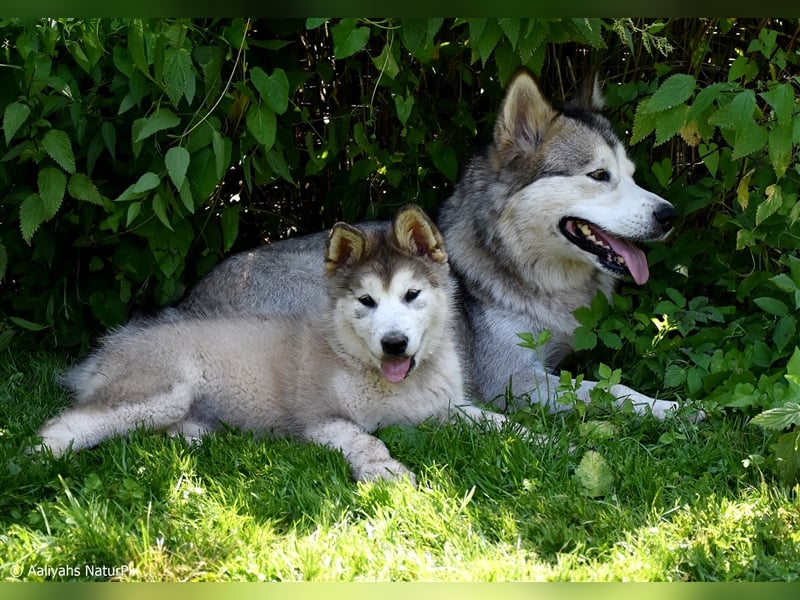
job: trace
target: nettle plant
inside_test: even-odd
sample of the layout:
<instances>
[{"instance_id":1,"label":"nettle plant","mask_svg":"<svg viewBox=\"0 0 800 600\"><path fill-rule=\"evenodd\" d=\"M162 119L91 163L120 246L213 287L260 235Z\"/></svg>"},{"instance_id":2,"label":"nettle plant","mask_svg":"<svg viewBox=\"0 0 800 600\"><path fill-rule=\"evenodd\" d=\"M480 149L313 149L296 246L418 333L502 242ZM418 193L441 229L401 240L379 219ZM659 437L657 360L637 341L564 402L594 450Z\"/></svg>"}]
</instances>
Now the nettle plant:
<instances>
[{"instance_id":1,"label":"nettle plant","mask_svg":"<svg viewBox=\"0 0 800 600\"><path fill-rule=\"evenodd\" d=\"M624 296L616 294L610 304L603 296L575 313L580 325L575 338L576 350L588 350L590 357L607 359L611 350L617 364L636 365L624 373L638 389L700 400L713 412L715 407L739 410L775 437L773 464L785 482L800 481L800 339L797 316L800 306L800 219L798 146L800 142L800 78L796 75L799 56L795 42L783 33L763 26L755 39L745 41L726 71L703 68L710 42L700 41L692 53L691 72L679 72L671 65L656 65L656 81L625 84L609 89L608 101L632 121L631 139L638 164L650 161L652 168L642 174L649 188L673 202L683 218L669 244L648 249L655 276L646 288L626 288ZM653 147L641 143L654 138Z\"/></svg>"}]
</instances>

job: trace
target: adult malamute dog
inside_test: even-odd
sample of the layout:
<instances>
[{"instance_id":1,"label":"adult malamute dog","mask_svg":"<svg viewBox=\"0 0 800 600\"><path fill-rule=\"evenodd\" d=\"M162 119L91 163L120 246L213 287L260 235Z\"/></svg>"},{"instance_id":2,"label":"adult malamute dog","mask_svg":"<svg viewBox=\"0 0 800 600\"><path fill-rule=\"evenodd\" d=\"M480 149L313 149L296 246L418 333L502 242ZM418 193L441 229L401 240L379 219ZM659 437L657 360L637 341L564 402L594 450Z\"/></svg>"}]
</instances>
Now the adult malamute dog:
<instances>
[{"instance_id":1,"label":"adult malamute dog","mask_svg":"<svg viewBox=\"0 0 800 600\"><path fill-rule=\"evenodd\" d=\"M599 289L609 296L619 278L629 275L640 285L650 277L646 257L636 243L662 240L667 236L677 215L671 203L639 187L633 180L634 167L607 119L599 113L603 103L596 85L587 85L579 97L559 111L544 97L534 79L524 70L512 80L496 120L493 142L470 162L451 197L442 206L439 225L447 242L452 268L462 296L459 343L465 358L466 377L477 400L504 405L509 383L513 394L559 409L558 379L551 374L572 347L576 308L588 305ZM325 298L314 276L318 263L311 251L319 241L316 233L230 257L199 283L177 310L186 314L209 314L254 311L261 314L296 314L314 310ZM610 390L622 402L629 400L638 412L650 412L661 419L677 407L676 403L651 398L619 384ZM516 333L550 331L552 336L541 357L519 346ZM588 403L594 382L583 381L576 391L580 400Z\"/></svg>"},{"instance_id":2,"label":"adult malamute dog","mask_svg":"<svg viewBox=\"0 0 800 600\"><path fill-rule=\"evenodd\" d=\"M413 476L405 466L392 458L383 443L369 433L391 424L417 424L429 418L444 420L461 417L501 424L503 416L485 412L464 401L461 368L456 348L452 304L452 281L440 232L419 208L410 206L400 211L390 226L366 230L338 223L332 230L317 276L326 290L327 304L302 318L235 315L196 319L163 319L147 324L130 324L107 336L93 355L67 373L64 381L77 395L77 404L46 423L39 432L43 444L59 455L68 448L90 447L113 435L125 433L143 425L194 438L225 423L243 429L319 443L341 450L350 464L355 480Z\"/></svg>"}]
</instances>

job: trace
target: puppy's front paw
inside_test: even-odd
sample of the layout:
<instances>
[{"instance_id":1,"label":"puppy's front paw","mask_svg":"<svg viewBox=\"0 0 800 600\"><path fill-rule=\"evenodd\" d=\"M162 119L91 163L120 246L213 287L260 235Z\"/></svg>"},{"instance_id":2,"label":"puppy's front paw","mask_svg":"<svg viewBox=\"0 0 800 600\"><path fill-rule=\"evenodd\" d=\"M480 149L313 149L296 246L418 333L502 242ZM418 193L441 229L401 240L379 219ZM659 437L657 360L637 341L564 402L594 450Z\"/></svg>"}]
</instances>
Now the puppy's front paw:
<instances>
[{"instance_id":1,"label":"puppy's front paw","mask_svg":"<svg viewBox=\"0 0 800 600\"><path fill-rule=\"evenodd\" d=\"M417 485L415 474L404 465L398 461L391 459L389 460L371 461L357 466L353 465L353 476L358 481L369 481L386 480L391 481L406 478L415 486Z\"/></svg>"},{"instance_id":2,"label":"puppy's front paw","mask_svg":"<svg viewBox=\"0 0 800 600\"><path fill-rule=\"evenodd\" d=\"M64 422L55 421L51 421L41 428L37 435L42 439L41 443L30 448L28 452L41 452L46 448L50 450L54 457L58 457L64 454L75 442L74 435L70 428L63 423Z\"/></svg>"}]
</instances>

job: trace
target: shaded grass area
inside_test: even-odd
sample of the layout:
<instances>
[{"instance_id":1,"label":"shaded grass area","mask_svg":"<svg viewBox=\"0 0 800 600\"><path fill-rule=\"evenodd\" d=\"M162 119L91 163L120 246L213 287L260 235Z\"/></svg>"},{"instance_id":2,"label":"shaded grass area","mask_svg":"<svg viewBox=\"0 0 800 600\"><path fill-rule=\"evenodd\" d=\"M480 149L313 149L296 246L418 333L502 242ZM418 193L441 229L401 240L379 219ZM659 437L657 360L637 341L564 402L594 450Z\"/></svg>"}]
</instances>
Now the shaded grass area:
<instances>
[{"instance_id":1,"label":"shaded grass area","mask_svg":"<svg viewBox=\"0 0 800 600\"><path fill-rule=\"evenodd\" d=\"M145 430L60 459L24 452L40 423L68 403L67 395L53 380L67 360L51 354L5 354L0 369L0 580L120 579L125 580L417 580L458 581L531 580L800 580L800 488L784 488L769 475L742 464L752 454L765 453L765 438L736 415L714 415L697 426L676 418L665 423L592 408L585 416L525 414L526 425L551 436L543 447L525 443L511 430L497 432L466 424L387 429L380 434L394 455L418 473L419 489L404 483L354 484L342 455L324 448L229 431L209 436L196 445ZM591 448L605 457L613 479L610 494L589 498L573 476L581 458ZM595 436L579 425L588 418L614 425L615 436Z\"/></svg>"}]
</instances>

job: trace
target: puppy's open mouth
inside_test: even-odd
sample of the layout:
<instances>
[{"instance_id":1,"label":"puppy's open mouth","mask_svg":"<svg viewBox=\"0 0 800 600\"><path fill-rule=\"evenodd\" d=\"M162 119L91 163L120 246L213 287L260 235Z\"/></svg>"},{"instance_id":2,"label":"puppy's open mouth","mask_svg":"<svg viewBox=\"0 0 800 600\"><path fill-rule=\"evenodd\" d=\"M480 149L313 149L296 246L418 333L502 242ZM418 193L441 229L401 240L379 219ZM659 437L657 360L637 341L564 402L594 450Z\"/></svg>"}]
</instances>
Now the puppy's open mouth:
<instances>
[{"instance_id":1,"label":"puppy's open mouth","mask_svg":"<svg viewBox=\"0 0 800 600\"><path fill-rule=\"evenodd\" d=\"M414 357L402 357L388 356L383 358L381 365L381 369L384 376L389 382L394 383L400 382L408 376L414 368L416 364Z\"/></svg>"},{"instance_id":2,"label":"puppy's open mouth","mask_svg":"<svg viewBox=\"0 0 800 600\"><path fill-rule=\"evenodd\" d=\"M645 254L634 242L616 237L603 230L591 222L572 217L563 217L559 223L559 227L563 235L571 242L581 249L596 256L601 266L617 275L630 274L635 282L640 285L644 284L649 278L649 270Z\"/></svg>"}]
</instances>

